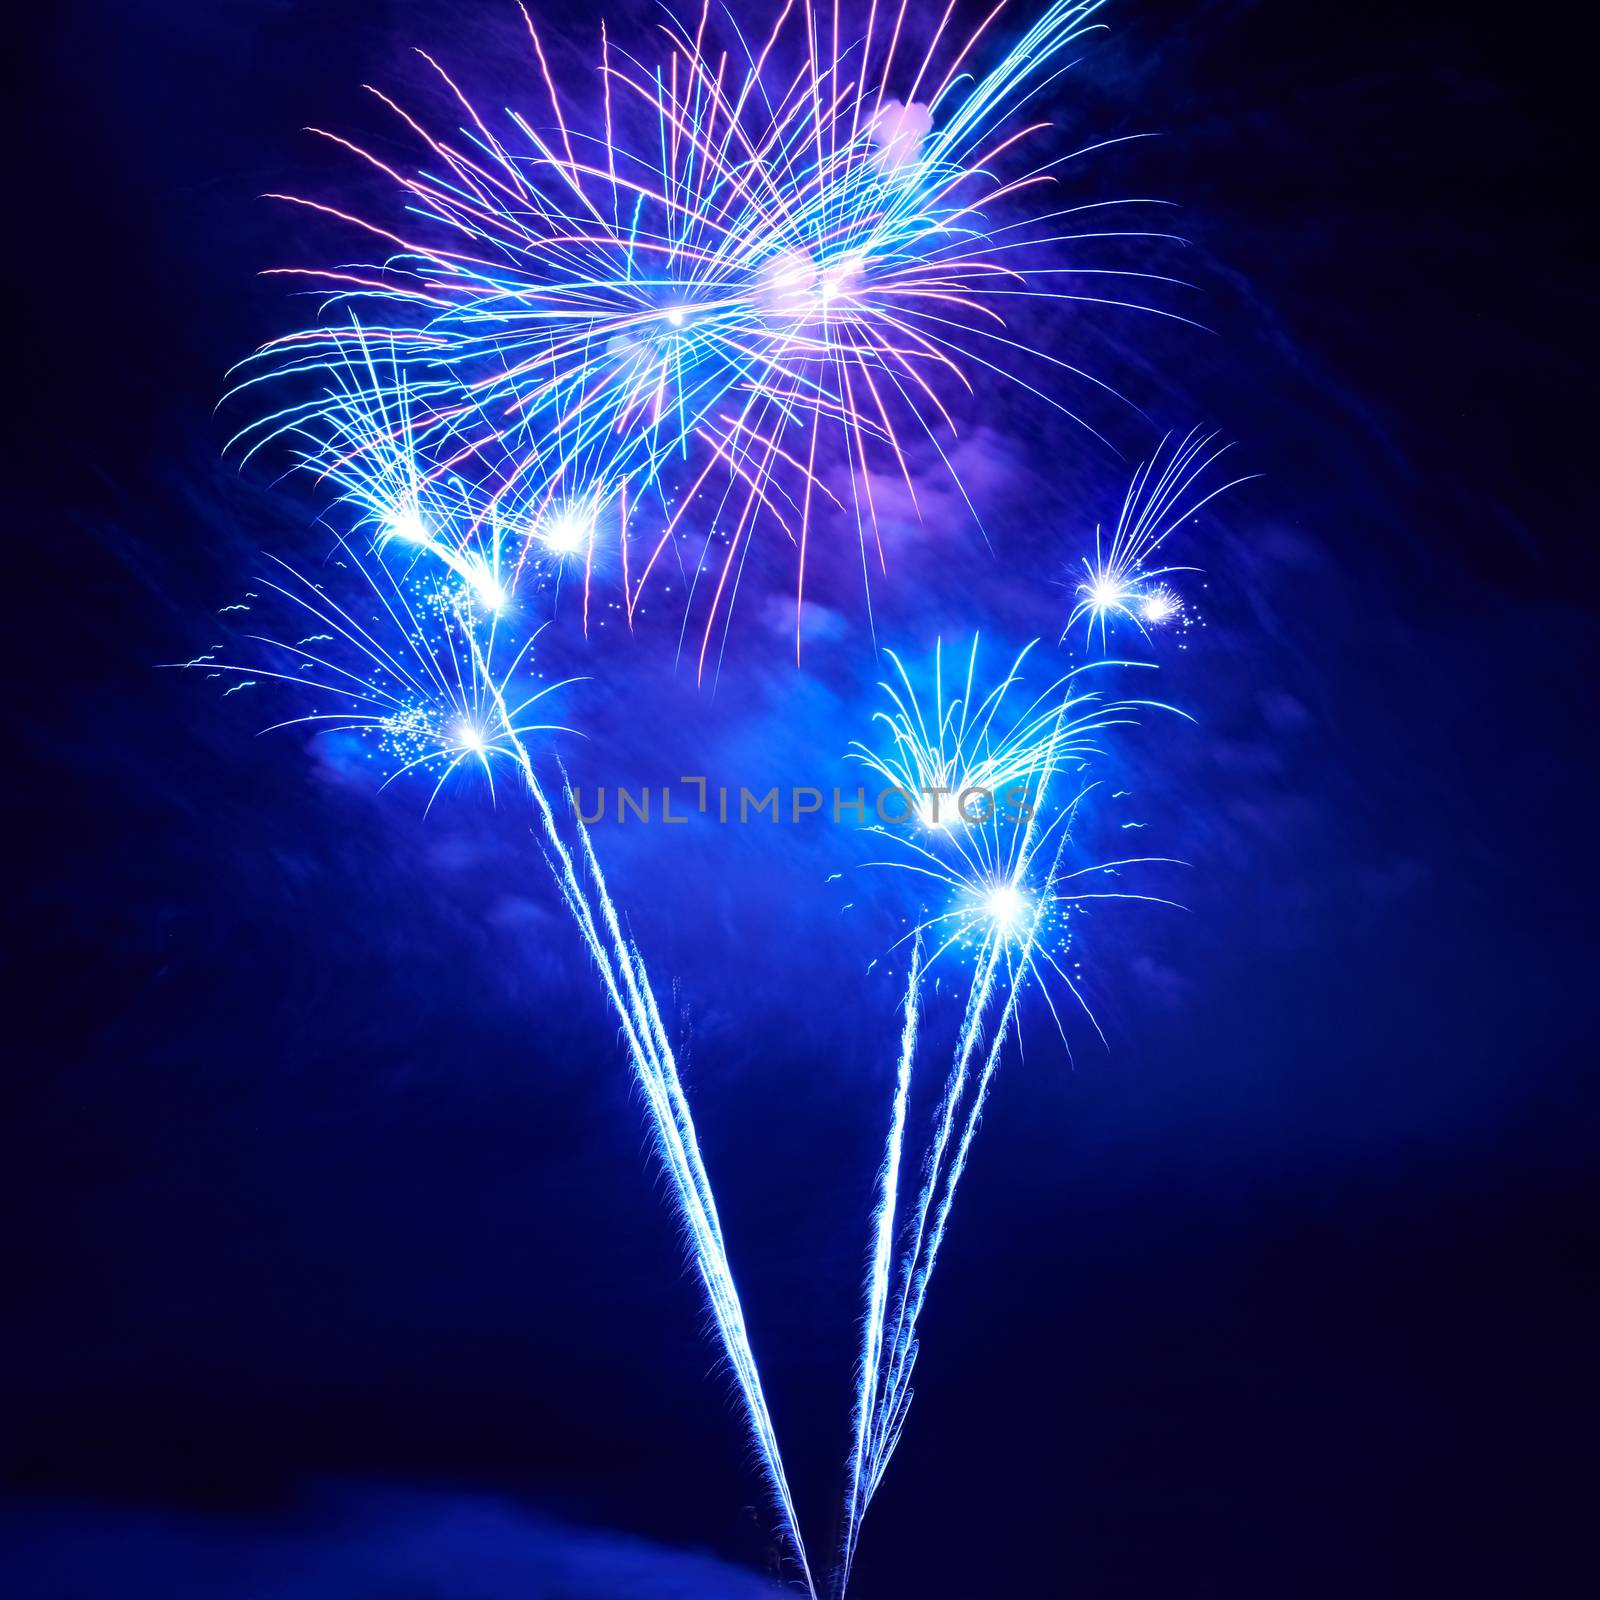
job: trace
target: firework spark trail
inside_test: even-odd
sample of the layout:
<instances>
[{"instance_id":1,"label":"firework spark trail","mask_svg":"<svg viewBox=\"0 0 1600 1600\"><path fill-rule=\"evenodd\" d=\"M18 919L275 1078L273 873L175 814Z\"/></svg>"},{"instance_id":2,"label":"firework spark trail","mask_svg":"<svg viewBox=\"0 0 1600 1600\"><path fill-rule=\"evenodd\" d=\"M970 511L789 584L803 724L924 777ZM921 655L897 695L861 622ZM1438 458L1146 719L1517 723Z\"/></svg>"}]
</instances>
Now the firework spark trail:
<instances>
[{"instance_id":1,"label":"firework spark trail","mask_svg":"<svg viewBox=\"0 0 1600 1600\"><path fill-rule=\"evenodd\" d=\"M1030 958L1039 921L1036 916L1030 923L1017 963L1009 964L1006 997L975 1087L960 1141L950 1165L922 1265L897 1362L886 1377L870 1487L875 1492L895 1450L911 1399L909 1384L917 1353L916 1329L949 1220L959 1182L965 1170L973 1140L989 1090L1012 1025L1021 988L1020 977Z\"/></svg>"},{"instance_id":2,"label":"firework spark trail","mask_svg":"<svg viewBox=\"0 0 1600 1600\"><path fill-rule=\"evenodd\" d=\"M1059 867L1068 836L1063 828L1049 869L1034 892L1041 903L1026 920L1023 936L1013 940L997 926L984 953L997 959L985 961L975 976L959 1049L965 1053L952 1076L941 1111L938 1150L929 1167L943 1170L943 1186L932 1209L932 1226L919 1217L919 1236L908 1257L902 1293L902 1330L884 1355L887 1365L874 1424L868 1501L876 1491L897 1444L912 1398L910 1381L919 1350L917 1328L971 1148L1006 1042L1013 1030L1024 977L1035 970L1036 954L1054 971L1081 1005L1083 1000L1076 986L1039 942L1040 931L1046 924L1044 900L1057 898L1053 886L1083 873L1060 874ZM1005 998L989 1041L983 1065L967 1098L967 1072L1004 967ZM1169 906L1175 903L1152 896L1115 893L1073 895L1074 899L1138 899ZM958 1112L963 1112L963 1128L947 1168L942 1160ZM1150 857L1099 863L1085 872L1168 859ZM1047 993L1046 1000L1060 1027L1062 1021ZM931 1174L924 1201L937 1187ZM1070 817L1077 800L1062 815Z\"/></svg>"},{"instance_id":3,"label":"firework spark trail","mask_svg":"<svg viewBox=\"0 0 1600 1600\"><path fill-rule=\"evenodd\" d=\"M916 1329L979 1121L1015 1018L1022 977L1032 968L1046 897L1053 898L1068 833L1063 827L1021 939L998 917L985 932L925 1171L925 1179L901 1272L901 1291L894 1336L884 1346L885 1369L871 1425L865 1490L856 1476L850 1490L848 1524L853 1536L898 1440L911 1399L909 1383L917 1352ZM1034 839L1048 788L1070 748L1061 741L1064 727L1074 734L1111 724L1114 712L1159 702L1122 702L1098 718L1064 723L1073 701L1070 692L1062 699L1047 737L1039 743L1038 701L998 747L977 760L963 747L977 643L962 698L946 709L936 655L934 722L925 719L903 664L895 659L906 694L886 684L896 715L877 714L891 732L892 750L887 758L862 749L862 759L903 784L971 767L1009 773L1034 760L1042 779L1013 864L1000 882L1016 893L1025 882L1031 856L1050 839L1051 827ZM1150 568L1149 560L1177 526L1248 476L1232 479L1194 499L1189 492L1228 446L1205 453L1217 436L1195 429L1160 463L1170 435L1130 482L1109 551L1098 546L1072 620L1086 614L1103 629L1111 611L1132 616L1131 601L1151 596L1150 581L1179 568ZM1003 964L1005 996L948 1170L944 1162ZM1001 698L1018 679L1021 658L982 707L980 744L985 744ZM1136 899L1173 904L1150 895L1114 894L1073 895L1075 899ZM1076 987L1046 950L1042 955L1081 1004ZM971 914L952 912L958 932L944 948L970 923ZM1134 863L1104 862L1065 877ZM946 733L954 729L954 749L946 751ZM1091 665L1144 665L1103 660ZM1060 814L1070 818L1076 799ZM1089 753L1080 743L1070 753Z\"/></svg>"},{"instance_id":4,"label":"firework spark trail","mask_svg":"<svg viewBox=\"0 0 1600 1600\"><path fill-rule=\"evenodd\" d=\"M971 1059L981 1032L983 1016L994 984L1000 955L1000 940L992 935L981 954L958 1037L955 1059L937 1115L937 1133L925 1162L914 1222L900 1268L900 1290L894 1333L884 1346L887 1371L872 1430L869 1483L880 1478L883 1464L883 1428L890 1395L896 1390L898 1373L914 1357L907 1352L911 1332L908 1322L927 1223L937 1191L940 1168L953 1128Z\"/></svg>"},{"instance_id":5,"label":"firework spark trail","mask_svg":"<svg viewBox=\"0 0 1600 1600\"><path fill-rule=\"evenodd\" d=\"M626 940L586 828L572 806L575 828L611 943L610 952L603 942L569 850L557 827L555 815L524 746L516 743L516 756L557 864L557 879L621 1024L656 1132L658 1151L673 1183L677 1201L691 1240L691 1251L726 1353L744 1399L752 1435L810 1594L815 1593L775 1430L763 1392L693 1122L668 1039L636 946Z\"/></svg>"},{"instance_id":6,"label":"firework spark trail","mask_svg":"<svg viewBox=\"0 0 1600 1600\"><path fill-rule=\"evenodd\" d=\"M872 1427L868 1499L881 1480L894 1448L909 1398L909 1380L917 1355L916 1327L926 1296L933 1255L942 1239L945 1211L935 1209L943 1163L963 1100L972 1060L983 1038L985 1018L1002 970L1006 939L999 929L989 935L979 959L957 1043L954 1062L937 1115L937 1133L926 1161L914 1228L901 1266L901 1288L894 1336L885 1346L886 1369ZM935 1217L935 1232L928 1234L929 1215ZM1009 996L1005 1013L1009 1017L1011 1002Z\"/></svg>"},{"instance_id":7,"label":"firework spark trail","mask_svg":"<svg viewBox=\"0 0 1600 1600\"><path fill-rule=\"evenodd\" d=\"M692 1255L745 1404L751 1434L810 1595L815 1591L775 1430L764 1394L690 1109L682 1088L672 1049L636 946L627 940L588 833L567 784L565 790L587 872L610 943L608 952L570 850L559 832L554 809L540 782L525 744L512 733L512 750L540 819L556 879L619 1020L655 1128L658 1151L673 1183L676 1199L690 1238ZM507 709L499 685L491 687L503 715Z\"/></svg>"},{"instance_id":8,"label":"firework spark trail","mask_svg":"<svg viewBox=\"0 0 1600 1600\"><path fill-rule=\"evenodd\" d=\"M889 1132L887 1138L875 1218L875 1242L868 1279L867 1308L859 1366L850 1490L837 1587L841 1596L848 1581L869 1489L863 1489L878 1382L891 1278L900 1171L912 1071L916 1050L922 968L922 949L920 932L913 944L904 1003L902 1034Z\"/></svg>"},{"instance_id":9,"label":"firework spark trail","mask_svg":"<svg viewBox=\"0 0 1600 1600\"><path fill-rule=\"evenodd\" d=\"M568 785L566 793L589 874L624 978L629 1008L646 1043L647 1064L636 1057L642 1075L648 1065L652 1109L686 1217L694 1235L696 1261L746 1404L750 1427L809 1591L814 1594L808 1562L774 1427L765 1398L728 1259L711 1186L673 1051L636 944L626 939L587 831Z\"/></svg>"}]
</instances>

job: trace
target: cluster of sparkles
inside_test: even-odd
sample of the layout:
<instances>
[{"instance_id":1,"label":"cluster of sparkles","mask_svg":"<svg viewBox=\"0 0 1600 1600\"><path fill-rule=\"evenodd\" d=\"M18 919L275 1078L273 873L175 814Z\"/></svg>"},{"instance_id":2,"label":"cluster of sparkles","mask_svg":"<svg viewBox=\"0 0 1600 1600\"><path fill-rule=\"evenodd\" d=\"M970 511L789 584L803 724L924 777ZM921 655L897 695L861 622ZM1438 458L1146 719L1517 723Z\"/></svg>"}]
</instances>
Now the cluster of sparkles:
<instances>
[{"instance_id":1,"label":"cluster of sparkles","mask_svg":"<svg viewBox=\"0 0 1600 1600\"><path fill-rule=\"evenodd\" d=\"M924 49L912 46L906 0L868 6L863 31L841 13L787 2L765 39L746 39L731 15L713 25L708 1L695 21L664 20L662 60L644 63L600 37L598 87L585 116L565 102L531 21L527 27L550 107L535 117L512 109L492 126L429 56L461 122L444 131L379 94L426 154L410 169L327 135L398 187L404 215L394 226L306 200L382 249L376 264L297 274L326 289L330 318L264 346L240 387L298 378L315 392L271 406L243 435L250 448L289 435L315 469L386 498L390 518L408 528L419 503L467 485L477 519L543 529L550 551L593 568L594 513L606 512L611 563L629 613L669 548L687 575L688 611L701 616L700 663L732 603L757 528L776 527L795 548L797 649L808 540L819 507L854 527L864 581L883 563L874 478L897 476L915 503L913 456L947 461L955 427L948 402L985 372L1018 379L1022 356L1099 382L1009 330L1013 303L1095 302L1173 315L1103 288L1124 279L1177 282L1116 267L1063 265L1066 247L1151 234L1116 227L1113 201L1053 204L1050 191L1076 152L1026 164L1021 154L1047 123L1025 120L1104 0L1054 0L1014 47L980 70L1003 0L965 37L946 8ZM389 441L401 438L415 480L388 470ZM704 540L686 558L679 537Z\"/></svg>"},{"instance_id":2,"label":"cluster of sparkles","mask_svg":"<svg viewBox=\"0 0 1600 1600\"><path fill-rule=\"evenodd\" d=\"M583 497L548 498L536 506L483 495L477 473L483 466L481 443L470 442L465 426L446 431L435 426L427 440L418 421L425 408L384 342L353 322L346 333L344 366L328 368L332 397L317 418L320 430L305 424L293 428L298 462L334 492L352 537L362 537L376 551L452 574L483 609L496 614L559 578L567 561L593 549L601 506Z\"/></svg>"},{"instance_id":3,"label":"cluster of sparkles","mask_svg":"<svg viewBox=\"0 0 1600 1600\"><path fill-rule=\"evenodd\" d=\"M1178 592L1165 583L1157 583L1145 589L1138 603L1138 614L1140 622L1147 627L1160 627L1186 624L1187 615L1182 597Z\"/></svg>"},{"instance_id":4,"label":"cluster of sparkles","mask_svg":"<svg viewBox=\"0 0 1600 1600\"><path fill-rule=\"evenodd\" d=\"M901 857L884 863L928 879L934 895L907 939L912 947L894 1100L875 1212L837 1589L846 1588L864 1514L884 1475L908 1413L920 1315L970 1148L1023 989L1031 981L1040 991L1065 1041L1065 1021L1053 991L1062 990L1089 1016L1070 965L1071 915L1085 900L1157 898L1083 886L1150 857L1069 866L1071 822L1092 784L1084 778L1103 730L1131 722L1152 701L1109 699L1084 681L1091 672L1135 663L1098 662L1060 677L1016 712L1007 703L1033 645L1027 646L988 693L974 691L978 645L974 641L960 695L945 699L942 651L935 651L932 701L925 709L898 658L899 685L884 685L894 710L877 715L888 742L879 752L858 744L852 754L903 786L931 774L942 780L980 773L997 778L1026 803L1008 806L1002 794L981 815L887 835L901 840ZM954 953L969 961L973 972L952 1062L923 1169L924 1182L903 1230L905 1244L897 1270L893 1259L906 1121L923 978L941 957Z\"/></svg>"},{"instance_id":5,"label":"cluster of sparkles","mask_svg":"<svg viewBox=\"0 0 1600 1600\"><path fill-rule=\"evenodd\" d=\"M411 772L433 779L429 808L447 782L466 765L481 772L493 790L497 770L519 763L527 739L563 729L533 717L547 698L567 684L545 682L533 664L533 648L541 628L524 629L481 602L477 589L461 580L453 568L364 554L342 539L329 566L330 582L315 581L274 556L243 602L225 608L236 615L271 609L284 626L273 632L242 632L250 659L230 662L219 649L184 665L230 681L230 690L290 687L295 713L268 724L264 733L290 727L363 739L389 769L384 784Z\"/></svg>"},{"instance_id":6,"label":"cluster of sparkles","mask_svg":"<svg viewBox=\"0 0 1600 1600\"><path fill-rule=\"evenodd\" d=\"M376 726L379 745L387 753L409 766L425 761L431 751L438 747L439 732L428 705L421 703L413 703L382 717ZM470 737L477 738L475 729Z\"/></svg>"},{"instance_id":7,"label":"cluster of sparkles","mask_svg":"<svg viewBox=\"0 0 1600 1600\"><path fill-rule=\"evenodd\" d=\"M1098 635L1102 647L1116 622L1128 622L1148 638L1150 630L1187 625L1188 613L1181 594L1166 580L1191 568L1163 564L1163 548L1169 536L1215 498L1249 479L1241 476L1205 490L1201 481L1206 472L1231 446L1212 447L1217 435L1193 430L1168 451L1171 436L1163 440L1149 462L1141 464L1132 477L1110 540L1104 542L1100 526L1096 527L1094 556L1085 558L1066 632L1083 621L1088 638Z\"/></svg>"}]
</instances>

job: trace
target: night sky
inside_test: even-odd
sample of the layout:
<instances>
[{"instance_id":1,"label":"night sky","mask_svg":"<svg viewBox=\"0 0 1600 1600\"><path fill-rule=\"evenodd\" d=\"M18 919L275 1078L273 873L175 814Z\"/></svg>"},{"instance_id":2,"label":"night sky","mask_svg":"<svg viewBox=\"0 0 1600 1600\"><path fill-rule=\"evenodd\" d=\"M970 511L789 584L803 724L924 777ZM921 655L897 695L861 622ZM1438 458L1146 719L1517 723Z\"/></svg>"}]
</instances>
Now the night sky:
<instances>
[{"instance_id":1,"label":"night sky","mask_svg":"<svg viewBox=\"0 0 1600 1600\"><path fill-rule=\"evenodd\" d=\"M1079 307L1042 330L1138 406L1061 384L1105 441L996 384L971 399L960 460L988 538L946 488L873 586L875 641L915 656L981 629L997 661L1036 635L1054 662L1076 558L1166 429L1221 428L1252 481L1185 533L1204 576L1197 624L1161 655L1161 693L1187 710L1120 737L1083 848L1182 857L1148 885L1188 907L1104 909L1085 920L1078 953L1106 1046L1080 1017L1065 1048L1037 1003L998 1081L929 1302L910 1424L866 1527L851 1593L872 1600L1035 1595L1309 1597L1575 1594L1595 1485L1596 1010L1593 831L1596 548L1585 63L1548 17L1474 20L1462 6L1120 0L1051 108L1071 139L1158 132L1080 165L1076 193L1170 198L1184 244L1145 264L1189 279L1186 325ZM534 97L515 7L486 0L179 0L99 4L35 16L12 192L14 541L11 1019L0 1142L7 1356L0 1366L0 1589L19 1600L477 1600L770 1594L772 1527L679 1245L615 1029L533 850L527 813L468 784L424 818L425 788L391 788L194 678L155 670L205 648L267 550L320 561L330 540L308 488L222 456L237 417L215 411L231 363L306 314L264 267L348 259L348 239L260 196L370 192L303 128L371 129L363 82L415 86L420 44L491 102ZM847 828L597 828L596 841L669 1009L808 1539L825 1552L841 1484L867 1215L891 1088L899 984L881 961L908 909ZM675 665L672 603L585 639L563 594L551 661L587 675L562 708L589 736L561 750L583 782L843 783L882 675L849 542L819 564L803 670L794 668L788 556L757 561L715 685ZM591 49L595 8L540 4L559 68ZM649 6L602 7L622 37L643 38Z\"/></svg>"}]
</instances>

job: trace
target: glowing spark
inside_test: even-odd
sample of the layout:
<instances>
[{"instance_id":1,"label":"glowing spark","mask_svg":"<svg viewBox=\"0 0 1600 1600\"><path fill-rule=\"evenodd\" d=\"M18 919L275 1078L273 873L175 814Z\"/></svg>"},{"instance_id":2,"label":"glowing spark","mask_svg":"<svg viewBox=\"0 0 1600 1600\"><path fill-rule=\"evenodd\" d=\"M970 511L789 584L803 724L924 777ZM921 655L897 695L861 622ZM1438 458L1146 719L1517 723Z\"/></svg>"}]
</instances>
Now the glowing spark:
<instances>
[{"instance_id":1,"label":"glowing spark","mask_svg":"<svg viewBox=\"0 0 1600 1600\"><path fill-rule=\"evenodd\" d=\"M574 554L586 548L593 536L595 521L594 514L578 508L568 507L552 513L539 523L536 535L541 545L552 555L563 556Z\"/></svg>"},{"instance_id":2,"label":"glowing spark","mask_svg":"<svg viewBox=\"0 0 1600 1600\"><path fill-rule=\"evenodd\" d=\"M984 911L999 933L1008 933L1021 921L1028 907L1026 896L1012 883L1001 883L991 888L984 898Z\"/></svg>"},{"instance_id":3,"label":"glowing spark","mask_svg":"<svg viewBox=\"0 0 1600 1600\"><path fill-rule=\"evenodd\" d=\"M1088 581L1079 587L1080 601L1073 615L1087 617L1091 627L1098 625L1104 633L1108 621L1116 615L1132 615L1133 592L1120 577L1109 572L1102 571L1092 575Z\"/></svg>"},{"instance_id":4,"label":"glowing spark","mask_svg":"<svg viewBox=\"0 0 1600 1600\"><path fill-rule=\"evenodd\" d=\"M1164 584L1144 594L1140 607L1140 616L1145 623L1152 626L1161 626L1173 620L1180 614L1181 602L1176 593Z\"/></svg>"},{"instance_id":5,"label":"glowing spark","mask_svg":"<svg viewBox=\"0 0 1600 1600\"><path fill-rule=\"evenodd\" d=\"M385 539L418 545L427 545L430 541L430 536L416 508L405 508L396 511L383 526L382 532Z\"/></svg>"}]
</instances>

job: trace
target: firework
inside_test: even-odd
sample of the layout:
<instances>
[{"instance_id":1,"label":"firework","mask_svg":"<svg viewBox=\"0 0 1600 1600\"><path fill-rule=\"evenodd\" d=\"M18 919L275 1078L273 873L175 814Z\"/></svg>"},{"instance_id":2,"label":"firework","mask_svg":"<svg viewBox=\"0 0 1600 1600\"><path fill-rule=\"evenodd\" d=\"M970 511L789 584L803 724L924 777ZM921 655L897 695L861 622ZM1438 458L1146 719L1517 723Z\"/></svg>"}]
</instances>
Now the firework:
<instances>
[{"instance_id":1,"label":"firework","mask_svg":"<svg viewBox=\"0 0 1600 1600\"><path fill-rule=\"evenodd\" d=\"M1089 638L1097 634L1103 648L1116 621L1128 622L1148 638L1149 630L1180 622L1185 615L1183 597L1166 579L1195 568L1164 564L1164 545L1169 536L1214 499L1255 476L1247 474L1205 489L1201 479L1232 445L1212 447L1218 435L1194 429L1168 451L1173 436L1164 438L1148 462L1141 464L1132 477L1109 540L1096 525L1094 556L1082 559L1083 576L1062 638L1081 620Z\"/></svg>"},{"instance_id":2,"label":"firework","mask_svg":"<svg viewBox=\"0 0 1600 1600\"><path fill-rule=\"evenodd\" d=\"M1160 898L1083 886L1123 867L1164 858L1144 857L1067 867L1072 820L1093 783L1081 778L1105 730L1130 723L1154 701L1105 698L1093 678L1122 662L1094 663L1058 678L1019 710L1010 704L1032 644L988 692L974 692L979 647L975 639L958 695L946 697L942 649L935 652L931 701L925 709L904 663L895 657L899 683L883 685L894 709L876 716L885 749L858 744L851 754L900 786L949 789L951 780L987 797L980 813L962 805L953 823L924 814L921 828L893 831L900 854L887 863L928 881L930 908L906 937L913 947L904 1002L905 1022L873 1231L837 1589L846 1588L864 1515L894 1452L910 1405L919 1320L978 1123L1016 1015L1019 994L1031 982L1042 994L1065 1041L1065 1019L1052 992L1060 988L1094 1021L1066 962L1072 908L1087 900ZM919 1193L903 1225L905 1244L895 1273L892 1254L921 986L929 967L953 954L970 960L972 974L950 1071L937 1112ZM1006 804L985 784L1004 783Z\"/></svg>"},{"instance_id":3,"label":"firework","mask_svg":"<svg viewBox=\"0 0 1600 1600\"><path fill-rule=\"evenodd\" d=\"M1039 752L1054 734L1057 709L1053 692L1057 685L1047 688L1001 737L991 738L993 723L1009 689L1020 680L1020 671L1032 646L1017 657L1009 673L984 697L974 704L973 687L980 641L974 637L964 678L956 680L956 693L947 697L942 642L935 649L933 702L926 710L917 696L905 664L893 650L885 650L899 681L880 684L894 710L875 712L873 720L888 736L883 750L861 742L853 744L850 752L915 805L917 818L924 826L950 828L974 819L967 815L973 796L992 804L995 796L1008 795L1036 774Z\"/></svg>"},{"instance_id":4,"label":"firework","mask_svg":"<svg viewBox=\"0 0 1600 1600\"><path fill-rule=\"evenodd\" d=\"M482 772L492 791L497 769L518 762L531 736L570 729L529 719L549 695L568 685L542 683L530 665L540 627L523 635L503 622L500 603L486 604L482 579L458 562L400 572L389 562L365 558L349 541L340 540L332 564L351 591L342 598L274 556L244 601L225 609L242 615L277 604L290 626L277 633L242 632L254 658L245 663L225 660L219 648L182 665L228 681L227 694L265 685L292 685L296 702L312 705L265 727L264 732L297 726L332 735L355 735L389 772L384 783L416 771L434 779L429 808L443 786L465 766Z\"/></svg>"},{"instance_id":5,"label":"firework","mask_svg":"<svg viewBox=\"0 0 1600 1600\"><path fill-rule=\"evenodd\" d=\"M549 107L485 118L429 56L458 124L449 130L379 94L422 151L414 166L395 166L341 138L327 136L395 185L404 213L394 225L305 200L381 249L373 266L300 271L337 315L266 345L242 386L294 378L314 391L270 408L245 430L250 448L285 434L315 440L312 457L349 462L399 428L428 485L441 475L468 482L480 516L551 522L554 547L575 555L604 511L628 616L669 550L700 621L699 664L731 606L752 540L767 526L793 546L798 626L808 550L820 514L854 529L864 583L883 566L874 479L893 474L916 502L913 460L949 460L953 402L983 373L1017 378L1043 403L1066 408L1023 376L1024 356L1087 379L1069 360L1018 337L1008 317L1023 305L1070 301L1161 311L1104 285L1169 280L1119 267L1068 265L1067 249L1150 234L1117 226L1113 201L1059 205L1054 186L1077 152L1027 155L1048 123L1028 119L1104 1L1051 4L1009 51L991 50L1000 5L964 36L947 8L924 45L913 45L906 0L868 6L864 26L789 0L759 43L709 14L662 23L660 58L649 62L615 48L601 28L597 97L574 113L530 20L527 28ZM349 438L352 373L361 381L355 404L379 429L366 444Z\"/></svg>"},{"instance_id":6,"label":"firework","mask_svg":"<svg viewBox=\"0 0 1600 1600\"><path fill-rule=\"evenodd\" d=\"M544 856L621 1028L698 1275L743 1402L750 1432L808 1591L814 1592L775 1431L748 1335L712 1191L672 1048L637 945L628 938L569 790L565 820L538 776L528 743L559 725L531 720L534 708L570 682L542 683L533 669L533 648L542 626L521 637L505 591L486 601L480 572L459 554L468 542L430 515L426 539L380 527L376 554L363 555L348 540L338 543L331 584L314 582L277 559L235 611L249 612L273 599L286 605L297 639L247 631L252 661L229 663L218 649L181 665L245 688L292 686L295 699L312 707L269 724L355 737L389 770L384 785L409 772L431 777L430 809L445 784L465 768L482 772L493 793L496 774L509 768L520 780L536 812Z\"/></svg>"},{"instance_id":7,"label":"firework","mask_svg":"<svg viewBox=\"0 0 1600 1600\"><path fill-rule=\"evenodd\" d=\"M540 847L617 1021L771 1494L808 1593L813 1580L689 1105L643 959L616 907L565 778L548 788L534 757L554 690L534 668L533 601L580 581L585 627L597 584L614 585L631 626L653 579L675 574L703 672L758 544L788 544L795 574L796 654L813 545L845 528L866 589L886 564L878 519L886 481L914 508L929 464L950 471L958 414L992 373L1072 417L1028 372L1104 385L1013 318L1069 301L1174 315L1143 299L1171 279L1074 258L1100 241L1169 237L1118 226L1120 201L1067 202L1054 187L1080 151L1038 150L1043 100L1104 0L1054 0L1009 50L995 44L1003 0L968 34L953 24L953 2L924 30L902 0L869 0L863 24L807 0L787 0L766 34L749 36L705 1L697 16L662 21L654 58L617 48L602 25L596 74L567 85L523 12L544 96L538 106L482 115L437 61L422 55L449 114L415 111L379 92L415 156L388 159L326 134L393 188L393 214L363 215L296 199L371 243L372 264L292 272L325 296L313 325L270 342L245 366L236 389L257 411L237 437L242 450L284 449L335 498L343 532L327 585L276 562L259 588L302 623L280 637L250 633L250 662L191 661L238 689L292 686L304 709L279 722L358 740L391 774L426 774L429 807L459 773L513 781L532 803ZM937 650L929 699L899 656L871 737L850 752L909 799L916 825L898 833L897 866L924 891L911 949L888 1135L873 1210L837 1592L845 1592L864 1516L897 1445L910 1403L920 1317L981 1113L1027 986L1039 990L1065 1039L1064 996L1082 1006L1068 956L1073 908L1087 898L1148 898L1080 887L1125 861L1068 869L1072 827L1102 735L1156 702L1105 698L1096 675L1135 664L1104 660L1019 693L1032 645L984 688L977 640L950 679ZM1108 547L1086 561L1071 626L1162 628L1187 615L1162 545L1221 488L1196 499L1214 436L1193 434L1136 475ZM927 973L963 961L971 979L915 1196L904 1204L906 1136Z\"/></svg>"}]
</instances>

